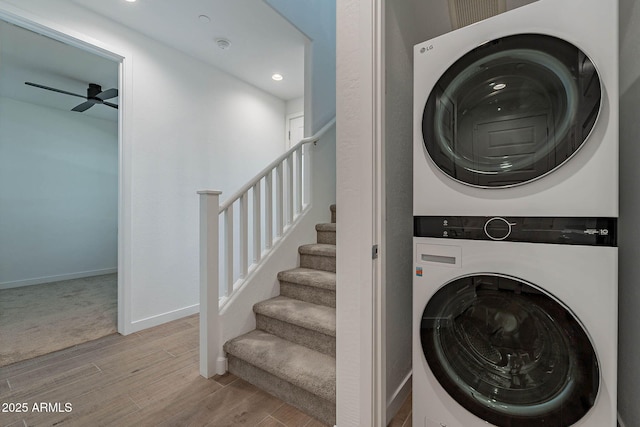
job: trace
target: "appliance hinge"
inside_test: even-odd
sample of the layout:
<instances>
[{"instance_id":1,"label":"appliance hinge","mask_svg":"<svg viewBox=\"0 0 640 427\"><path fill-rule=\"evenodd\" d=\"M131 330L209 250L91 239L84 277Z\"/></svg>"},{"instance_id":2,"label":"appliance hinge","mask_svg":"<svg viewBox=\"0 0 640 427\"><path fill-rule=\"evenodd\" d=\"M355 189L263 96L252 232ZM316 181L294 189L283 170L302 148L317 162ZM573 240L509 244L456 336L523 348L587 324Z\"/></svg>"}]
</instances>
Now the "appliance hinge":
<instances>
[{"instance_id":1,"label":"appliance hinge","mask_svg":"<svg viewBox=\"0 0 640 427\"><path fill-rule=\"evenodd\" d=\"M372 259L377 259L378 257L378 246L377 244L372 246Z\"/></svg>"}]
</instances>

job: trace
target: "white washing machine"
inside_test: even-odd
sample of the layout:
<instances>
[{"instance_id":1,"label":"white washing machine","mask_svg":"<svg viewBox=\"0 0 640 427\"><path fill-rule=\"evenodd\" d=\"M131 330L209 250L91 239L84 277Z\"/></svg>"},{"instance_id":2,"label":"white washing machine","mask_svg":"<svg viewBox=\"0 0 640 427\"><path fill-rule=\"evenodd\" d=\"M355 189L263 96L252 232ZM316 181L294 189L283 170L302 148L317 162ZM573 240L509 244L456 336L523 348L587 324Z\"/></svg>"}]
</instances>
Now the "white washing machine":
<instances>
[{"instance_id":1,"label":"white washing machine","mask_svg":"<svg viewBox=\"0 0 640 427\"><path fill-rule=\"evenodd\" d=\"M518 215L618 217L618 1L587 0L541 0L416 45L414 53L414 215Z\"/></svg>"},{"instance_id":2,"label":"white washing machine","mask_svg":"<svg viewBox=\"0 0 640 427\"><path fill-rule=\"evenodd\" d=\"M532 427L547 426L616 427L617 372L617 270L616 219L606 218L494 217L417 217L415 221L413 311L413 425L417 427Z\"/></svg>"}]
</instances>

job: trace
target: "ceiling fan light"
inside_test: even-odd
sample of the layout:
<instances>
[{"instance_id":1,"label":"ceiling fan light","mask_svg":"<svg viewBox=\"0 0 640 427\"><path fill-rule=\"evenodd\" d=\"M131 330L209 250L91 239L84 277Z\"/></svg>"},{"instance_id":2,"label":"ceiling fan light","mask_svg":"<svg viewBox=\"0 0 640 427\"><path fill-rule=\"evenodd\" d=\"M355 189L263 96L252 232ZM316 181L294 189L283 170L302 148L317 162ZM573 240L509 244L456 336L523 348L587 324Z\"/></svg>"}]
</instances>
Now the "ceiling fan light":
<instances>
[{"instance_id":1,"label":"ceiling fan light","mask_svg":"<svg viewBox=\"0 0 640 427\"><path fill-rule=\"evenodd\" d=\"M70 111L82 112L96 104L106 105L117 110L119 105L104 101L118 96L118 89L113 88L103 91L100 85L93 83L89 83L86 96L51 87L46 86L30 82L25 82L25 84L30 86L67 95L83 98L86 101L78 105Z\"/></svg>"}]
</instances>

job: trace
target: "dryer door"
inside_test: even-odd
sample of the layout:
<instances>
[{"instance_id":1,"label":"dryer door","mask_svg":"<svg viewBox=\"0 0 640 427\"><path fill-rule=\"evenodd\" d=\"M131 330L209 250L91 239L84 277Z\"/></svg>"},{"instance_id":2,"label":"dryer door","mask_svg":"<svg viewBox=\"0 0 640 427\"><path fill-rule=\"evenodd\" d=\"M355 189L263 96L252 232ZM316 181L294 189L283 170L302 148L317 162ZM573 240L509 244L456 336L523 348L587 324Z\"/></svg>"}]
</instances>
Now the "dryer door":
<instances>
[{"instance_id":1,"label":"dryer door","mask_svg":"<svg viewBox=\"0 0 640 427\"><path fill-rule=\"evenodd\" d=\"M538 178L558 168L581 147L589 135L599 114L601 102L601 88L599 76L592 62L580 49L562 39L538 34L524 34L506 37L489 42L469 52L451 66L437 82L425 105L422 124L424 144L429 155L438 167L453 179L469 185L492 188L519 185Z\"/></svg>"},{"instance_id":2,"label":"dryer door","mask_svg":"<svg viewBox=\"0 0 640 427\"><path fill-rule=\"evenodd\" d=\"M594 404L599 386L599 367L594 348L580 323L566 307L533 285L515 278L497 275L476 275L457 279L445 285L430 299L423 313L420 332L423 352L430 369L443 388L462 406L480 418L497 426L531 427L544 425L555 426L572 425L583 417Z\"/></svg>"}]
</instances>

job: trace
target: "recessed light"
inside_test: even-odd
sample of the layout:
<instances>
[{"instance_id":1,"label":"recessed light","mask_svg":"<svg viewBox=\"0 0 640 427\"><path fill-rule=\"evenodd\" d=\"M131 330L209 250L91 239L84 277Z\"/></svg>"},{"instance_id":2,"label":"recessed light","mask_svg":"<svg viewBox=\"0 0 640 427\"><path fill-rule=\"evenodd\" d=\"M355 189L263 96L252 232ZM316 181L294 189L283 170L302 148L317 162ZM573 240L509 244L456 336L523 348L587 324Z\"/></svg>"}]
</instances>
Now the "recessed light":
<instances>
[{"instance_id":1,"label":"recessed light","mask_svg":"<svg viewBox=\"0 0 640 427\"><path fill-rule=\"evenodd\" d=\"M505 88L506 86L506 84L502 83L498 83L493 86L493 90L500 90Z\"/></svg>"},{"instance_id":2,"label":"recessed light","mask_svg":"<svg viewBox=\"0 0 640 427\"><path fill-rule=\"evenodd\" d=\"M283 76L280 74L276 73L272 75L272 79L275 81L279 81L283 80Z\"/></svg>"},{"instance_id":3,"label":"recessed light","mask_svg":"<svg viewBox=\"0 0 640 427\"><path fill-rule=\"evenodd\" d=\"M132 2L132 3L136 1L137 0L124 0L127 2Z\"/></svg>"},{"instance_id":4,"label":"recessed light","mask_svg":"<svg viewBox=\"0 0 640 427\"><path fill-rule=\"evenodd\" d=\"M209 16L202 14L203 15L199 15L198 18L202 23L209 23L211 22L211 18Z\"/></svg>"}]
</instances>

